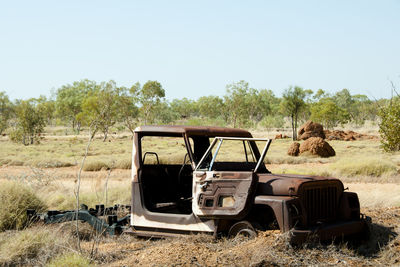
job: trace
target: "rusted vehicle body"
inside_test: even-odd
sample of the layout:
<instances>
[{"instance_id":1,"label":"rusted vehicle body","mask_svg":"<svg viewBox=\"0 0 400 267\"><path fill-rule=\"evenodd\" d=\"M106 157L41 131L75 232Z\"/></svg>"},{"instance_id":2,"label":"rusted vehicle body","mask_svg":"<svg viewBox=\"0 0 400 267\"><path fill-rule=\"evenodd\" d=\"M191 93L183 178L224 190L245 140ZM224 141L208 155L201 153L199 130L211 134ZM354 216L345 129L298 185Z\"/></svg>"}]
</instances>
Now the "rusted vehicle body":
<instances>
[{"instance_id":1,"label":"rusted vehicle body","mask_svg":"<svg viewBox=\"0 0 400 267\"><path fill-rule=\"evenodd\" d=\"M367 229L365 217L360 213L360 207L357 194L345 191L342 182L335 178L311 176L272 174L266 167L264 162L271 140L254 138L246 130L211 127L160 126L143 126L135 129L132 159L132 206L130 222L134 234L148 236L165 236L194 233L208 233L216 235L220 233L254 235L255 230L266 230L275 227L284 232L291 230L293 240L304 240L309 234L316 234L322 239L327 239L362 233ZM181 163L177 164L160 159L163 149L154 151L159 138L171 138L175 140L168 147L179 146L185 151L180 154L175 152L166 159L176 156ZM151 138L147 142L150 146L145 146L145 138ZM221 151L225 144L225 152ZM182 139L180 143L175 139Z\"/></svg>"},{"instance_id":2,"label":"rusted vehicle body","mask_svg":"<svg viewBox=\"0 0 400 267\"><path fill-rule=\"evenodd\" d=\"M321 239L329 239L352 235L363 235L368 229L366 219L361 213L357 193L346 192L341 181L335 178L281 174L272 174L264 164L271 140L253 137L247 130L213 127L163 126L143 126L135 129L133 141L131 189L131 205L105 208L104 205L97 205L95 209L89 209L84 205L79 211L50 211L44 214L37 214L32 210L28 211L28 217L44 220L46 224L80 219L89 223L98 231L110 234L126 232L139 236L164 237L195 233L218 234L255 236L257 230L279 229L283 232L291 231L292 242L301 242L311 235L316 235ZM122 208L129 210L130 215L118 219L115 212ZM107 216L107 220L100 219Z\"/></svg>"}]
</instances>

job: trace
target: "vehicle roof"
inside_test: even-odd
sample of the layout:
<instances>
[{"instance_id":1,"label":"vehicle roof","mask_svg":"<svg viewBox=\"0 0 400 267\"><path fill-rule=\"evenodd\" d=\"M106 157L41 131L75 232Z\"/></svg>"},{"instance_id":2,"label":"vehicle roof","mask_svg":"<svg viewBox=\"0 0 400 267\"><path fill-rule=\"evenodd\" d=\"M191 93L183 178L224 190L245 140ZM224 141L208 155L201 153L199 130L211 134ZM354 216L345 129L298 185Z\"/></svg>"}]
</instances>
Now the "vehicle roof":
<instances>
[{"instance_id":1,"label":"vehicle roof","mask_svg":"<svg viewBox=\"0 0 400 267\"><path fill-rule=\"evenodd\" d=\"M202 126L193 126L171 125L159 125L155 126L149 125L140 126L135 129L135 132L140 133L145 133L151 135L151 134L158 135L162 135L164 134L169 135L173 134L179 135L186 134L189 136L205 136L214 137L218 136L227 137L252 137L251 133L245 130L241 129L220 127Z\"/></svg>"}]
</instances>

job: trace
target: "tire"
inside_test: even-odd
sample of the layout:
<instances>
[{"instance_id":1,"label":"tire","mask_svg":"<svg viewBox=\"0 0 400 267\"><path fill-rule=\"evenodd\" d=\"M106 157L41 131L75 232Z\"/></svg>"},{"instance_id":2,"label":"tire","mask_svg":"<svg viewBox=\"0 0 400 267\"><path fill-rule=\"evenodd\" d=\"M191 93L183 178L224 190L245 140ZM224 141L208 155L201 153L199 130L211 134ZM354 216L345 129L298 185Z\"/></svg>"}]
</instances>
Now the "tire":
<instances>
[{"instance_id":1,"label":"tire","mask_svg":"<svg viewBox=\"0 0 400 267\"><path fill-rule=\"evenodd\" d=\"M257 234L254 228L250 222L246 221L240 221L232 225L228 233L228 236L231 238L239 237L244 237L250 239L254 239L257 235Z\"/></svg>"}]
</instances>

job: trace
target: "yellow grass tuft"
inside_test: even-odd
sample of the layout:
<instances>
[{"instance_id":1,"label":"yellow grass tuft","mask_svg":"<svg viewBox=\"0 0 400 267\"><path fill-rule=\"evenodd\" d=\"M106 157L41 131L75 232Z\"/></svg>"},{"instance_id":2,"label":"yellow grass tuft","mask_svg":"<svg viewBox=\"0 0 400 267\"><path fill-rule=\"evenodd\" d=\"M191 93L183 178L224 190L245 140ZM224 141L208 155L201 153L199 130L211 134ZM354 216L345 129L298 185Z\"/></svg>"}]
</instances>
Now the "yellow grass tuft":
<instances>
[{"instance_id":1,"label":"yellow grass tuft","mask_svg":"<svg viewBox=\"0 0 400 267\"><path fill-rule=\"evenodd\" d=\"M397 169L395 165L390 161L378 158L370 157L358 158L354 157L355 158L343 158L336 162L331 164L330 168L335 171L342 175L349 176L368 176L379 177L383 175L393 175L397 173Z\"/></svg>"},{"instance_id":2,"label":"yellow grass tuft","mask_svg":"<svg viewBox=\"0 0 400 267\"><path fill-rule=\"evenodd\" d=\"M80 254L72 252L70 252L57 257L52 260L47 266L50 267L82 267L91 266L90 261L89 259Z\"/></svg>"},{"instance_id":3,"label":"yellow grass tuft","mask_svg":"<svg viewBox=\"0 0 400 267\"><path fill-rule=\"evenodd\" d=\"M84 164L83 169L85 171L100 171L100 170L109 168L109 165L106 163L102 161L91 161Z\"/></svg>"},{"instance_id":4,"label":"yellow grass tuft","mask_svg":"<svg viewBox=\"0 0 400 267\"><path fill-rule=\"evenodd\" d=\"M36 266L41 265L60 251L64 249L67 245L68 240L65 236L61 236L49 229L43 228L32 228L16 232L2 233L0 235L0 266L14 266L25 265Z\"/></svg>"},{"instance_id":5,"label":"yellow grass tuft","mask_svg":"<svg viewBox=\"0 0 400 267\"><path fill-rule=\"evenodd\" d=\"M45 210L46 206L35 194L29 187L21 183L16 182L12 181L2 180L0 183L0 201L1 205L0 214L0 231L3 231L13 229L20 229L27 225L27 220L26 209L34 209L40 211Z\"/></svg>"}]
</instances>

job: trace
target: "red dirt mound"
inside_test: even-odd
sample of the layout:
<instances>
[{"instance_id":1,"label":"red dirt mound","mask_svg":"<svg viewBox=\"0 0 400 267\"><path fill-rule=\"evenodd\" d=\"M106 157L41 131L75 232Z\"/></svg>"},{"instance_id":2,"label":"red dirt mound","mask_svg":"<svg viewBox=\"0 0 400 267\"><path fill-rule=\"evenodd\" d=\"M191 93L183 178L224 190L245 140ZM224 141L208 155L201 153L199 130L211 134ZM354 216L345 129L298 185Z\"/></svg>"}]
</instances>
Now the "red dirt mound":
<instances>
[{"instance_id":1,"label":"red dirt mound","mask_svg":"<svg viewBox=\"0 0 400 267\"><path fill-rule=\"evenodd\" d=\"M325 141L322 138L318 137L312 137L304 141L300 146L300 154L305 153L303 152L309 151L311 154L320 156L321 157L328 157L335 156L335 152L333 148Z\"/></svg>"},{"instance_id":2,"label":"red dirt mound","mask_svg":"<svg viewBox=\"0 0 400 267\"><path fill-rule=\"evenodd\" d=\"M289 138L287 135L277 134L275 137L275 139L284 139Z\"/></svg>"},{"instance_id":3,"label":"red dirt mound","mask_svg":"<svg viewBox=\"0 0 400 267\"><path fill-rule=\"evenodd\" d=\"M296 142L295 142L293 143L292 143L288 150L287 154L291 156L298 156L300 152L299 147L300 149L300 144Z\"/></svg>"},{"instance_id":4,"label":"red dirt mound","mask_svg":"<svg viewBox=\"0 0 400 267\"><path fill-rule=\"evenodd\" d=\"M328 140L340 140L345 141L364 140L377 139L378 137L370 135L362 134L352 131L332 130L334 131L325 130L324 133Z\"/></svg>"},{"instance_id":5,"label":"red dirt mound","mask_svg":"<svg viewBox=\"0 0 400 267\"><path fill-rule=\"evenodd\" d=\"M323 139L325 139L325 134L323 128L323 127L321 124L312 122L313 121L307 121L306 123L302 125L298 131L298 140L306 140L311 137L319 137Z\"/></svg>"}]
</instances>

